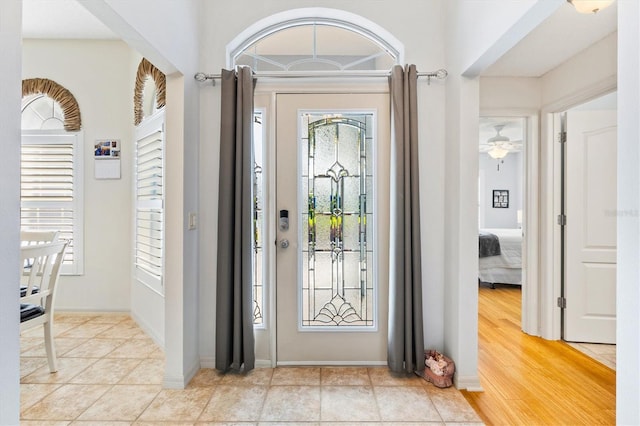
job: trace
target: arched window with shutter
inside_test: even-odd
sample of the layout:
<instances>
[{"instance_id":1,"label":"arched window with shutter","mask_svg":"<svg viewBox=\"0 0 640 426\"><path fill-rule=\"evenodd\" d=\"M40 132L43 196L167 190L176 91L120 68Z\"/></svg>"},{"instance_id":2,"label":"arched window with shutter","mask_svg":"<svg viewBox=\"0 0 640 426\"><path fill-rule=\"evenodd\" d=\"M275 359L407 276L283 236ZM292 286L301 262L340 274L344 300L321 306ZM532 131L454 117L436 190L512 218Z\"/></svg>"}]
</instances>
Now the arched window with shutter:
<instances>
[{"instance_id":1,"label":"arched window with shutter","mask_svg":"<svg viewBox=\"0 0 640 426\"><path fill-rule=\"evenodd\" d=\"M83 177L83 139L81 129L81 114L76 100L68 90L52 80L44 79L23 79L21 115L22 138L21 151L21 229L45 231L55 230L60 232L60 237L70 241L63 264L62 274L83 274L83 193L82 189Z\"/></svg>"}]
</instances>

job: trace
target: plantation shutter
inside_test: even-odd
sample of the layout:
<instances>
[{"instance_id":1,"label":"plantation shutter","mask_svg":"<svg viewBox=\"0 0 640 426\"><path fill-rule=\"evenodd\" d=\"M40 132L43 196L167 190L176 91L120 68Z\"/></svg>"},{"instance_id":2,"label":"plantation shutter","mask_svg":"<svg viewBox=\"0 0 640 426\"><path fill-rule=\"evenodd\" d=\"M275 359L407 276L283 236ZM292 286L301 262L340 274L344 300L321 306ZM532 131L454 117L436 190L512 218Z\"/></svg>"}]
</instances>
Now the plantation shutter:
<instances>
[{"instance_id":1,"label":"plantation shutter","mask_svg":"<svg viewBox=\"0 0 640 426\"><path fill-rule=\"evenodd\" d=\"M160 113L148 122L142 123L137 131L136 154L136 203L135 226L136 237L135 244L135 255L136 275L138 279L161 292L162 286L164 243L164 156L164 114Z\"/></svg>"},{"instance_id":2,"label":"plantation shutter","mask_svg":"<svg viewBox=\"0 0 640 426\"><path fill-rule=\"evenodd\" d=\"M75 134L55 134L54 133L23 133L21 151L21 229L39 231L59 231L60 238L70 241L63 263L63 273L81 273L81 263L78 258L78 239L80 235L82 223L81 201L82 197L81 182L79 176L78 145Z\"/></svg>"}]
</instances>

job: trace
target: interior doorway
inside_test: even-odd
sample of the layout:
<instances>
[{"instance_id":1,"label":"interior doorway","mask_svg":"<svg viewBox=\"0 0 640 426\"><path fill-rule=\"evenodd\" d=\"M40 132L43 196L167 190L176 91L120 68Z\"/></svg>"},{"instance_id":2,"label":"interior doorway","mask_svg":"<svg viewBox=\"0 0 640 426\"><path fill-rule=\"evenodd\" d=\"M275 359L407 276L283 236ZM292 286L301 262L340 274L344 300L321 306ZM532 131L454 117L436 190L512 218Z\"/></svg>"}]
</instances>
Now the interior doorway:
<instances>
[{"instance_id":1,"label":"interior doorway","mask_svg":"<svg viewBox=\"0 0 640 426\"><path fill-rule=\"evenodd\" d=\"M563 239L562 254L562 288L559 303L562 309L561 332L562 340L583 344L616 344L616 225L618 214L617 207L617 96L614 92L568 109L558 121L566 134L562 148L563 177L561 222ZM592 348L592 356L601 352L610 357L612 351L602 346ZM615 361L615 348L613 354Z\"/></svg>"},{"instance_id":2,"label":"interior doorway","mask_svg":"<svg viewBox=\"0 0 640 426\"><path fill-rule=\"evenodd\" d=\"M525 274L525 223L527 200L527 158L526 153L527 117L485 116L480 118L479 144L478 217L479 241L479 260L478 281L480 286L493 288L500 287L507 288L517 294L518 303L522 306L522 288L526 281Z\"/></svg>"}]
</instances>

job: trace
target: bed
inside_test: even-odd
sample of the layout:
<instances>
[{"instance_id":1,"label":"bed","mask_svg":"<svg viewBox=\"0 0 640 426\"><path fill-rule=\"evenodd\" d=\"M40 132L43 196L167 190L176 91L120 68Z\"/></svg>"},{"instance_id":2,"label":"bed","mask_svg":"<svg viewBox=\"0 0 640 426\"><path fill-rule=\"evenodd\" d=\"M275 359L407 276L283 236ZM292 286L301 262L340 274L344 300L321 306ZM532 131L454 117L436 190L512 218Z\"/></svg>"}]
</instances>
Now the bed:
<instances>
[{"instance_id":1,"label":"bed","mask_svg":"<svg viewBox=\"0 0 640 426\"><path fill-rule=\"evenodd\" d=\"M497 283L518 285L522 284L522 229L497 229L481 229L479 233L479 281L493 284Z\"/></svg>"}]
</instances>

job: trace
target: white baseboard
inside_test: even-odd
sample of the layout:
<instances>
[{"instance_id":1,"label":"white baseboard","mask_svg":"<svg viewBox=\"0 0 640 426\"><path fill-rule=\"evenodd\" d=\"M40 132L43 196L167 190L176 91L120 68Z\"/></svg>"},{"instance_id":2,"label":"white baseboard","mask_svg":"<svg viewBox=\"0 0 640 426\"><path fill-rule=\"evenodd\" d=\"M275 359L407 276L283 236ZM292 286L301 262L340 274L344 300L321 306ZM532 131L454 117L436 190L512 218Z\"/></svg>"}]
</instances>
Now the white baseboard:
<instances>
[{"instance_id":1,"label":"white baseboard","mask_svg":"<svg viewBox=\"0 0 640 426\"><path fill-rule=\"evenodd\" d=\"M200 357L200 367L202 368L215 369L215 359L216 358L207 356L208 357Z\"/></svg>"},{"instance_id":2,"label":"white baseboard","mask_svg":"<svg viewBox=\"0 0 640 426\"><path fill-rule=\"evenodd\" d=\"M151 337L154 342L164 351L165 346L164 343L164 335L161 336L151 327L139 316L134 312L129 313L132 318L145 333L150 337Z\"/></svg>"},{"instance_id":3,"label":"white baseboard","mask_svg":"<svg viewBox=\"0 0 640 426\"><path fill-rule=\"evenodd\" d=\"M184 380L184 376L168 377L165 376L163 380L163 388L170 389L184 389L186 385L185 386Z\"/></svg>"},{"instance_id":4,"label":"white baseboard","mask_svg":"<svg viewBox=\"0 0 640 426\"><path fill-rule=\"evenodd\" d=\"M263 360L257 359L255 362L255 367L258 368L272 368L273 365L272 364L271 360Z\"/></svg>"},{"instance_id":5,"label":"white baseboard","mask_svg":"<svg viewBox=\"0 0 640 426\"><path fill-rule=\"evenodd\" d=\"M184 376L177 376L171 377L166 375L163 380L163 387L169 389L184 389L195 375L196 375L200 368L200 362L194 362L190 369L189 368Z\"/></svg>"},{"instance_id":6,"label":"white baseboard","mask_svg":"<svg viewBox=\"0 0 640 426\"><path fill-rule=\"evenodd\" d=\"M205 368L216 369L215 362L215 358L207 356L208 357L200 357L200 367ZM271 368L272 364L270 360L261 360L259 359L255 361L255 368Z\"/></svg>"},{"instance_id":7,"label":"white baseboard","mask_svg":"<svg viewBox=\"0 0 640 426\"><path fill-rule=\"evenodd\" d=\"M454 374L454 385L457 389L462 390L466 390L470 392L482 392L484 391L482 387L478 376L464 376L460 377L458 374Z\"/></svg>"}]
</instances>

